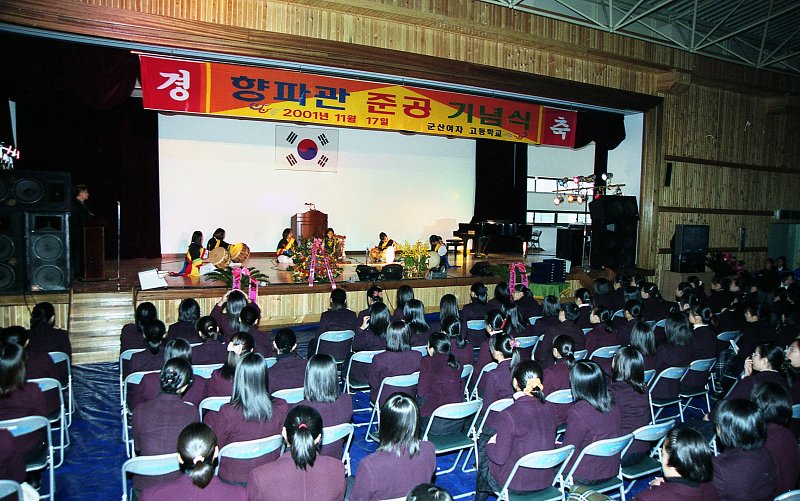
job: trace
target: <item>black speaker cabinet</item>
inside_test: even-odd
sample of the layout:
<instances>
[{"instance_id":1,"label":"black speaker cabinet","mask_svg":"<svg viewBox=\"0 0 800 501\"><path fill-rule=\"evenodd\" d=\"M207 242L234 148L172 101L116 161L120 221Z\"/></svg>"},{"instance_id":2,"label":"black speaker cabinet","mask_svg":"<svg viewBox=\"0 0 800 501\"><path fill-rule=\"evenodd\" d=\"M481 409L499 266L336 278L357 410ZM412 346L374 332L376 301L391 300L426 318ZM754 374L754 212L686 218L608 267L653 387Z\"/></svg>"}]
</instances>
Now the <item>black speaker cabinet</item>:
<instances>
[{"instance_id":1,"label":"black speaker cabinet","mask_svg":"<svg viewBox=\"0 0 800 501\"><path fill-rule=\"evenodd\" d=\"M671 260L671 267L670 271L680 273L701 273L705 271L705 259L706 255L703 253L685 253L683 254L673 253Z\"/></svg>"},{"instance_id":2,"label":"black speaker cabinet","mask_svg":"<svg viewBox=\"0 0 800 501\"><path fill-rule=\"evenodd\" d=\"M675 226L673 254L700 254L704 256L708 253L709 230L709 225L689 225L677 224Z\"/></svg>"},{"instance_id":3,"label":"black speaker cabinet","mask_svg":"<svg viewBox=\"0 0 800 501\"><path fill-rule=\"evenodd\" d=\"M575 268L583 265L583 247L584 241L582 228L557 228L556 257L562 259L569 260Z\"/></svg>"},{"instance_id":4,"label":"black speaker cabinet","mask_svg":"<svg viewBox=\"0 0 800 501\"><path fill-rule=\"evenodd\" d=\"M23 294L25 286L25 248L23 236L24 228L24 213L17 211L11 211L0 208L0 294Z\"/></svg>"},{"instance_id":5,"label":"black speaker cabinet","mask_svg":"<svg viewBox=\"0 0 800 501\"><path fill-rule=\"evenodd\" d=\"M379 272L377 268L366 265L361 264L356 267L356 271L359 281L366 281L373 282L379 278Z\"/></svg>"},{"instance_id":6,"label":"black speaker cabinet","mask_svg":"<svg viewBox=\"0 0 800 501\"><path fill-rule=\"evenodd\" d=\"M72 197L71 175L67 172L41 171L2 170L0 174L0 207L11 210L36 211L69 211Z\"/></svg>"},{"instance_id":7,"label":"black speaker cabinet","mask_svg":"<svg viewBox=\"0 0 800 501\"><path fill-rule=\"evenodd\" d=\"M380 280L401 280L403 277L403 268L401 264L388 264L383 267L380 272Z\"/></svg>"},{"instance_id":8,"label":"black speaker cabinet","mask_svg":"<svg viewBox=\"0 0 800 501\"><path fill-rule=\"evenodd\" d=\"M493 272L491 270L492 266L490 262L486 261L475 262L470 271L471 276L492 276Z\"/></svg>"},{"instance_id":9,"label":"black speaker cabinet","mask_svg":"<svg viewBox=\"0 0 800 501\"><path fill-rule=\"evenodd\" d=\"M614 269L635 267L637 235L639 214L635 197L629 196L602 196L598 199L593 201L589 205L592 221L592 240L590 258L590 267L595 268L609 267Z\"/></svg>"},{"instance_id":10,"label":"black speaker cabinet","mask_svg":"<svg viewBox=\"0 0 800 501\"><path fill-rule=\"evenodd\" d=\"M26 262L28 285L31 291L60 291L69 290L71 285L71 274L69 240L68 212L32 212L26 214L25 218L27 241L27 255Z\"/></svg>"}]
</instances>

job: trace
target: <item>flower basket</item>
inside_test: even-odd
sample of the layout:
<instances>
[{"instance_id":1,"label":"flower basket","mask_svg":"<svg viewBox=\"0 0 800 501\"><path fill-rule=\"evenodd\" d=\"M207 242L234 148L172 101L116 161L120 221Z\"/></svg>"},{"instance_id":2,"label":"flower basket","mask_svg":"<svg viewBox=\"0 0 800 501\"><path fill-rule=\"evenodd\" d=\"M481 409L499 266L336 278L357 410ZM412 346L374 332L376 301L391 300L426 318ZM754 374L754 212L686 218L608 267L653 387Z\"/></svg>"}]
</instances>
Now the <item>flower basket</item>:
<instances>
[{"instance_id":1,"label":"flower basket","mask_svg":"<svg viewBox=\"0 0 800 501\"><path fill-rule=\"evenodd\" d=\"M407 278L415 278L424 277L427 269L430 247L419 240L412 244L406 241L396 246L400 254L400 260L403 264L404 268L404 276Z\"/></svg>"},{"instance_id":2,"label":"flower basket","mask_svg":"<svg viewBox=\"0 0 800 501\"><path fill-rule=\"evenodd\" d=\"M326 253L321 238L311 239L298 237L295 246L295 253L293 257L294 265L288 269L293 273L294 282L306 282L310 285L314 283L333 283L342 273L342 268L339 266L342 262L341 252Z\"/></svg>"}]
</instances>

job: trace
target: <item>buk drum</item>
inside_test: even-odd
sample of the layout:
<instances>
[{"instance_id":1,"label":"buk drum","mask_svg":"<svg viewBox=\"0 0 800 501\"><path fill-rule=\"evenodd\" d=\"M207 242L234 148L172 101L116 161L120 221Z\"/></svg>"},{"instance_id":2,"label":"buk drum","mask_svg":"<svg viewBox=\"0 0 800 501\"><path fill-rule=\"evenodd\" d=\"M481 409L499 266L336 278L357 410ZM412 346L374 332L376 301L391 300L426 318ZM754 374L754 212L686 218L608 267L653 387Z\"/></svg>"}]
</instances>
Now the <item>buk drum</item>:
<instances>
[{"instance_id":1,"label":"buk drum","mask_svg":"<svg viewBox=\"0 0 800 501\"><path fill-rule=\"evenodd\" d=\"M222 269L227 268L231 261L230 253L225 248L221 247L217 247L209 252L209 256L208 261L212 264L218 269Z\"/></svg>"},{"instance_id":2,"label":"buk drum","mask_svg":"<svg viewBox=\"0 0 800 501\"><path fill-rule=\"evenodd\" d=\"M232 244L229 248L230 256L232 261L238 263L242 263L248 259L250 255L250 250L246 243L241 243Z\"/></svg>"}]
</instances>

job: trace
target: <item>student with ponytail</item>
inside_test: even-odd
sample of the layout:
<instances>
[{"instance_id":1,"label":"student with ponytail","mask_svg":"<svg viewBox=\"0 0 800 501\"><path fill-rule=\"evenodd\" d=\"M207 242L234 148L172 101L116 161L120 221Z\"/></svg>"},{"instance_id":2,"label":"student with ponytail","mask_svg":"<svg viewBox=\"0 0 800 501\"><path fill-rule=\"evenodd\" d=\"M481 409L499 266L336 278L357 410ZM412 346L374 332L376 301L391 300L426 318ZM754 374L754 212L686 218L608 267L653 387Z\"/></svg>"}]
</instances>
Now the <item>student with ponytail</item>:
<instances>
[{"instance_id":1,"label":"student with ponytail","mask_svg":"<svg viewBox=\"0 0 800 501\"><path fill-rule=\"evenodd\" d=\"M511 335L503 333L492 337L489 345L493 360L498 364L494 370L484 374L479 385L479 391L483 400L484 410L494 401L512 396L511 377L512 372L520 361L519 344Z\"/></svg>"},{"instance_id":2,"label":"student with ponytail","mask_svg":"<svg viewBox=\"0 0 800 501\"><path fill-rule=\"evenodd\" d=\"M421 426L424 430L434 410L444 404L461 402L463 398L463 385L460 377L461 371L461 365L452 352L449 338L444 333L432 333L429 338L427 350L428 356L422 358L420 365L419 385L417 391L417 399L420 406ZM430 433L437 435L444 435L460 431L463 424L461 420L452 420L438 419L432 425Z\"/></svg>"},{"instance_id":3,"label":"student with ponytail","mask_svg":"<svg viewBox=\"0 0 800 501\"><path fill-rule=\"evenodd\" d=\"M554 344L554 340L561 335L565 335L571 338L573 342L573 352L585 349L585 337L582 330L577 324L580 314L580 308L574 303L562 303L560 309L558 316L558 324L544 333L544 337L539 341L533 355L533 359L542 365L545 369L552 364L555 360L550 351Z\"/></svg>"},{"instance_id":4,"label":"student with ponytail","mask_svg":"<svg viewBox=\"0 0 800 501\"><path fill-rule=\"evenodd\" d=\"M254 303L240 290L229 290L223 296L215 305L211 311L210 315L216 319L226 341L230 341L233 335L241 331L241 326L240 316L242 309L249 304L259 307Z\"/></svg>"},{"instance_id":5,"label":"student with ponytail","mask_svg":"<svg viewBox=\"0 0 800 501\"><path fill-rule=\"evenodd\" d=\"M786 379L785 356L783 349L773 344L766 343L757 346L750 356L745 360L744 377L735 385L727 396L726 400L739 398L744 399L750 398L752 390L758 384L767 382L776 383L788 391L789 385Z\"/></svg>"},{"instance_id":6,"label":"student with ponytail","mask_svg":"<svg viewBox=\"0 0 800 501\"><path fill-rule=\"evenodd\" d=\"M503 281L496 284L494 291L494 298L488 301L487 306L488 310L494 309L501 310L504 305L507 305L512 302L511 296L508 283Z\"/></svg>"},{"instance_id":7,"label":"student with ponytail","mask_svg":"<svg viewBox=\"0 0 800 501\"><path fill-rule=\"evenodd\" d=\"M154 399L160 393L160 374L155 372L144 375L140 383L129 387L127 396L129 409L135 410L139 404ZM179 338L167 341L164 351L164 363L174 358L181 358L192 364L193 360L193 349L186 339ZM189 387L181 396L182 400L198 406L206 396L206 380L202 378L193 378L192 382Z\"/></svg>"},{"instance_id":8,"label":"student with ponytail","mask_svg":"<svg viewBox=\"0 0 800 501\"><path fill-rule=\"evenodd\" d=\"M580 308L580 315L576 323L580 329L591 328L590 315L593 308L592 303L593 300L591 292L586 288L579 288L574 295L575 299L574 303Z\"/></svg>"},{"instance_id":9,"label":"student with ponytail","mask_svg":"<svg viewBox=\"0 0 800 501\"><path fill-rule=\"evenodd\" d=\"M147 488L142 491L140 501L184 500L199 501L244 501L248 500L246 492L243 488L223 483L213 474L218 460L219 448L217 444L217 438L214 433L207 425L200 423L194 423L188 425L181 431L177 441L178 462L182 476L174 480Z\"/></svg>"},{"instance_id":10,"label":"student with ponytail","mask_svg":"<svg viewBox=\"0 0 800 501\"><path fill-rule=\"evenodd\" d=\"M247 486L248 501L312 500L317 501L343 501L345 493L345 471L341 460L319 454L323 428L323 420L318 411L305 405L298 405L289 412L285 419L281 433L288 449L275 461L250 471Z\"/></svg>"},{"instance_id":11,"label":"student with ponytail","mask_svg":"<svg viewBox=\"0 0 800 501\"><path fill-rule=\"evenodd\" d=\"M448 336L450 340L450 345L451 351L462 366L467 364L472 365L474 362L474 354L473 345L463 336L462 324L457 317L451 316L444 316L441 322L441 332Z\"/></svg>"},{"instance_id":12,"label":"student with ponytail","mask_svg":"<svg viewBox=\"0 0 800 501\"><path fill-rule=\"evenodd\" d=\"M145 348L144 325L151 320L157 320L157 311L155 306L149 302L142 302L136 307L134 317L134 322L123 326L120 337L120 353L132 349L138 349Z\"/></svg>"},{"instance_id":13,"label":"student with ponytail","mask_svg":"<svg viewBox=\"0 0 800 501\"><path fill-rule=\"evenodd\" d=\"M55 328L55 309L51 302L40 302L34 306L31 312L29 335L30 345L27 352L39 351L42 352L62 352L72 356L72 351L69 334L66 330Z\"/></svg>"},{"instance_id":14,"label":"student with ponytail","mask_svg":"<svg viewBox=\"0 0 800 501\"><path fill-rule=\"evenodd\" d=\"M499 310L490 310L486 313L485 322L485 336L477 343L470 340L473 346L479 346L479 353L477 361L474 368L474 374L479 374L485 365L493 361L490 348L490 340L498 334L510 332L510 326Z\"/></svg>"},{"instance_id":15,"label":"student with ponytail","mask_svg":"<svg viewBox=\"0 0 800 501\"><path fill-rule=\"evenodd\" d=\"M488 299L488 288L481 282L474 282L470 289L470 303L464 305L461 310L460 317L463 322L473 320L484 319L488 309L487 303Z\"/></svg>"},{"instance_id":16,"label":"student with ponytail","mask_svg":"<svg viewBox=\"0 0 800 501\"><path fill-rule=\"evenodd\" d=\"M163 364L163 348L166 342L165 338L166 328L163 322L159 320L150 320L144 326L145 346L145 350L133 354L128 362L123 364L123 378L134 372L156 370L160 369Z\"/></svg>"},{"instance_id":17,"label":"student with ponytail","mask_svg":"<svg viewBox=\"0 0 800 501\"><path fill-rule=\"evenodd\" d=\"M688 312L688 318L692 331L692 346L695 359L701 359L716 358L718 354L716 347L717 342L716 335L716 319L711 309L707 306L701 304L691 308Z\"/></svg>"},{"instance_id":18,"label":"student with ponytail","mask_svg":"<svg viewBox=\"0 0 800 501\"><path fill-rule=\"evenodd\" d=\"M593 326L592 330L586 334L586 348L589 355L599 348L618 344L617 334L614 330L614 326L612 321L613 313L610 309L604 306L596 306L593 310L590 319Z\"/></svg>"},{"instance_id":19,"label":"student with ponytail","mask_svg":"<svg viewBox=\"0 0 800 501\"><path fill-rule=\"evenodd\" d=\"M617 320L613 322L618 344L622 345L626 345L630 343L630 335L633 328L641 319L642 311L642 302L638 299L633 299L626 301L622 318L616 316Z\"/></svg>"},{"instance_id":20,"label":"student with ponytail","mask_svg":"<svg viewBox=\"0 0 800 501\"><path fill-rule=\"evenodd\" d=\"M556 296L550 295L544 298L542 304L542 317L538 319L531 329L531 335L541 336L546 334L549 331L557 327L559 323L558 317L561 310L559 299Z\"/></svg>"},{"instance_id":21,"label":"student with ponytail","mask_svg":"<svg viewBox=\"0 0 800 501\"><path fill-rule=\"evenodd\" d=\"M198 335L202 341L201 344L192 347L192 354L194 363L199 365L208 364L225 363L227 356L227 351L226 346L223 342L221 333L216 320L210 316L203 316L198 321L196 327Z\"/></svg>"},{"instance_id":22,"label":"student with ponytail","mask_svg":"<svg viewBox=\"0 0 800 501\"><path fill-rule=\"evenodd\" d=\"M657 321L666 318L675 304L664 300L656 284L651 282L645 282L641 290L642 302L642 319L648 321Z\"/></svg>"},{"instance_id":23,"label":"student with ponytail","mask_svg":"<svg viewBox=\"0 0 800 501\"><path fill-rule=\"evenodd\" d=\"M575 362L574 354L575 348L573 339L569 336L563 335L559 335L553 341L551 347L551 354L555 362L551 365L544 368L544 373L548 383L545 394L549 394L555 391L565 389L569 389L570 385L569 378L570 369Z\"/></svg>"},{"instance_id":24,"label":"student with ponytail","mask_svg":"<svg viewBox=\"0 0 800 501\"><path fill-rule=\"evenodd\" d=\"M247 333L238 333L233 335L227 346L227 359L224 365L220 368L213 371L207 385L207 396L230 396L233 390L234 376L237 363L241 357L254 351L254 341L251 335Z\"/></svg>"},{"instance_id":25,"label":"student with ponytail","mask_svg":"<svg viewBox=\"0 0 800 501\"><path fill-rule=\"evenodd\" d=\"M649 402L647 394L647 386L644 381L644 360L642 354L635 348L631 346L623 346L615 354L612 360L612 380L610 387L615 403L621 409L622 427L622 433L627 434L649 423ZM622 460L623 466L636 464L646 457L652 447L651 443L635 440L629 448Z\"/></svg>"},{"instance_id":26,"label":"student with ponytail","mask_svg":"<svg viewBox=\"0 0 800 501\"><path fill-rule=\"evenodd\" d=\"M479 468L476 484L476 501L484 501L494 492L499 492L508 478L517 460L529 453L553 449L557 426L555 413L551 406L544 403L544 376L541 366L533 361L522 361L513 368L512 381L514 403L493 417L492 424L496 432L488 441L485 448L485 456L478 459ZM549 486L553 480L553 470L520 469L510 485L511 494L522 494L543 489ZM479 447L479 455L484 451Z\"/></svg>"}]
</instances>

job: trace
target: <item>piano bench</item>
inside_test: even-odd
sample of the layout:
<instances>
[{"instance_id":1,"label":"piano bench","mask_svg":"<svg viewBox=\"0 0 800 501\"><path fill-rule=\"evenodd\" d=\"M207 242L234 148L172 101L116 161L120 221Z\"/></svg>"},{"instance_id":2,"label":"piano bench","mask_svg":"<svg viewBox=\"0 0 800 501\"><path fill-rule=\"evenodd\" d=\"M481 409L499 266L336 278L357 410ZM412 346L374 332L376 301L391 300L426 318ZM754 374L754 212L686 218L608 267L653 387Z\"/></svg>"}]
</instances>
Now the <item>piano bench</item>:
<instances>
[{"instance_id":1,"label":"piano bench","mask_svg":"<svg viewBox=\"0 0 800 501\"><path fill-rule=\"evenodd\" d=\"M452 247L453 253L453 263L454 265L457 258L459 248L463 248L465 244L464 240L460 238L453 239L446 239L446 247L448 254Z\"/></svg>"}]
</instances>

